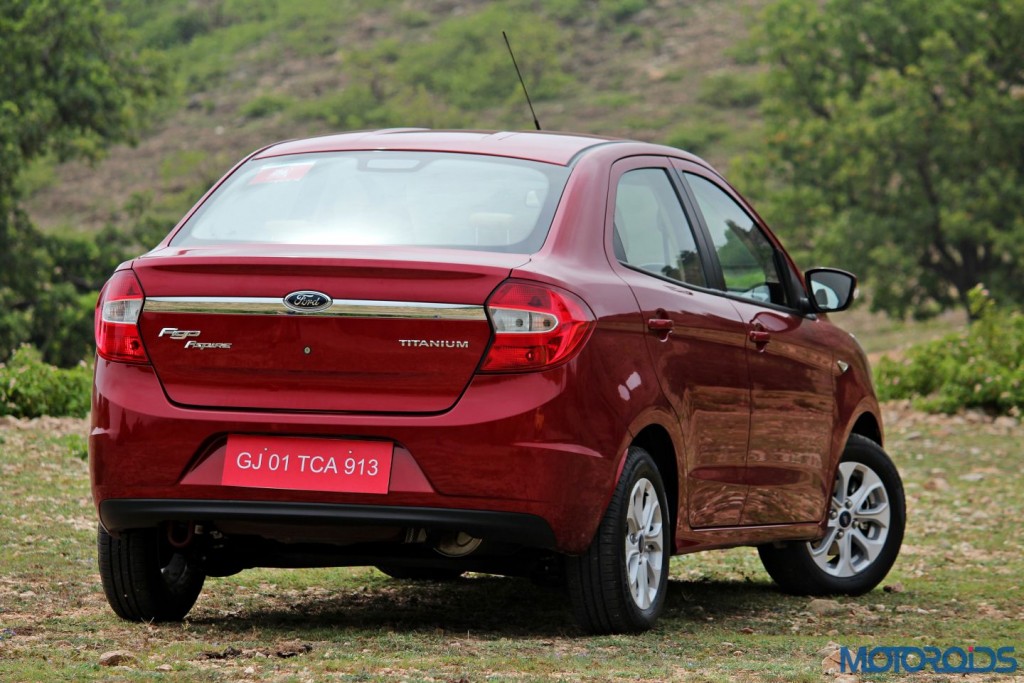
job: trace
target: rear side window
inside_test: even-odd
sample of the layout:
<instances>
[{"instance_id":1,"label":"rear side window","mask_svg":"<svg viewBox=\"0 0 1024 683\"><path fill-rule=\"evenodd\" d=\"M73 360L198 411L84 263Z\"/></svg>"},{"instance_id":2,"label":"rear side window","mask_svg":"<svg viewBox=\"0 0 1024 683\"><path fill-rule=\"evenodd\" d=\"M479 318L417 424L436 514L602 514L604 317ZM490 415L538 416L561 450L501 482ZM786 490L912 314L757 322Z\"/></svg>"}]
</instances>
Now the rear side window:
<instances>
[{"instance_id":1,"label":"rear side window","mask_svg":"<svg viewBox=\"0 0 1024 683\"><path fill-rule=\"evenodd\" d=\"M373 151L365 152L323 153L250 160L234 173L198 210L172 240L171 245L208 245L241 242L257 242L311 245L361 245L426 246L524 253L532 253L543 245L569 170L555 165L477 155Z\"/></svg>"},{"instance_id":2,"label":"rear side window","mask_svg":"<svg viewBox=\"0 0 1024 683\"><path fill-rule=\"evenodd\" d=\"M706 179L692 174L684 174L694 194L699 208L703 215L723 272L726 290L731 294L756 301L781 305L787 305L784 282L780 275L773 245L743 208L724 191Z\"/></svg>"},{"instance_id":3,"label":"rear side window","mask_svg":"<svg viewBox=\"0 0 1024 683\"><path fill-rule=\"evenodd\" d=\"M666 171L657 167L628 171L621 176L616 191L614 217L614 246L618 260L635 268L697 286L706 286L706 281L692 229Z\"/></svg>"}]
</instances>

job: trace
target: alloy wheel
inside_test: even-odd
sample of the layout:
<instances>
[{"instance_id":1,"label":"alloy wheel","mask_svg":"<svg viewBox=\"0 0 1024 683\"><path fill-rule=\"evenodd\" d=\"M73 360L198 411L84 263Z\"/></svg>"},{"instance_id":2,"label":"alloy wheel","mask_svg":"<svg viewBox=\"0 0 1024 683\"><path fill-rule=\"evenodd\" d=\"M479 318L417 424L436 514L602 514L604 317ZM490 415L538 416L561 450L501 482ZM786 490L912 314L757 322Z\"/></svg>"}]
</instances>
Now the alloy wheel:
<instances>
[{"instance_id":1,"label":"alloy wheel","mask_svg":"<svg viewBox=\"0 0 1024 683\"><path fill-rule=\"evenodd\" d=\"M810 556L820 569L832 576L842 578L855 576L869 567L878 557L884 548L890 529L890 511L889 497L882 479L871 467L859 462L842 462L838 469L831 502L826 535L820 541L806 543Z\"/></svg>"},{"instance_id":2,"label":"alloy wheel","mask_svg":"<svg viewBox=\"0 0 1024 683\"><path fill-rule=\"evenodd\" d=\"M625 550L627 577L631 595L636 605L641 609L647 609L656 599L661 582L665 535L661 508L655 487L648 479L642 478L635 483L630 494L626 520Z\"/></svg>"}]
</instances>

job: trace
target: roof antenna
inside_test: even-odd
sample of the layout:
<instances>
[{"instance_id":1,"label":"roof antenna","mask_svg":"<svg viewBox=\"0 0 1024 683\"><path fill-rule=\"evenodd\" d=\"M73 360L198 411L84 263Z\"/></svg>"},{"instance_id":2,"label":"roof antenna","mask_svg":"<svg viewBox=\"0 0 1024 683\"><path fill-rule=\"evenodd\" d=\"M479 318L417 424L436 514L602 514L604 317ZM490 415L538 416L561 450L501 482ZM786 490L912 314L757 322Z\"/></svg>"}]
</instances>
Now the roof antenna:
<instances>
[{"instance_id":1,"label":"roof antenna","mask_svg":"<svg viewBox=\"0 0 1024 683\"><path fill-rule=\"evenodd\" d=\"M511 57L525 96L530 110L533 117L533 121L537 131L542 130L538 120L524 81L517 63L506 32L503 29L502 34Z\"/></svg>"}]
</instances>

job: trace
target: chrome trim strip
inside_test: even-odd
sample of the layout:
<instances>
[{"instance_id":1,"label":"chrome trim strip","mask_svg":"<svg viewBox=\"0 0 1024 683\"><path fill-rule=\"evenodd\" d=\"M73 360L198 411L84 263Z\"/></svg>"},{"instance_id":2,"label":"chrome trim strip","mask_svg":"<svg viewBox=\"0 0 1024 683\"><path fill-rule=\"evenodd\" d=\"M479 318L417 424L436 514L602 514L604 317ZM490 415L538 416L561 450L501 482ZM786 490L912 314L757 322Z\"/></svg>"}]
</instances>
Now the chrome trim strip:
<instances>
[{"instance_id":1,"label":"chrome trim strip","mask_svg":"<svg viewBox=\"0 0 1024 683\"><path fill-rule=\"evenodd\" d=\"M334 300L333 305L323 311L309 312L298 312L288 309L281 298L251 297L147 297L142 312L211 314L232 315L291 315L296 316L412 319L487 320L483 306L464 304L451 304L415 302L362 300Z\"/></svg>"}]
</instances>

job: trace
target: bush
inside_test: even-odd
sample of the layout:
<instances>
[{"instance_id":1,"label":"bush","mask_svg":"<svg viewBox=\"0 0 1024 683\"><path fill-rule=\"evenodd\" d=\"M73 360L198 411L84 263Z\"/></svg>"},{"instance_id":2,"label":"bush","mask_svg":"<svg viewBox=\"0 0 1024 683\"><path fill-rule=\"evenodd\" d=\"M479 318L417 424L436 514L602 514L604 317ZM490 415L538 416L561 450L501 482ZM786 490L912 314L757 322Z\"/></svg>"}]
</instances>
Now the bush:
<instances>
[{"instance_id":1,"label":"bush","mask_svg":"<svg viewBox=\"0 0 1024 683\"><path fill-rule=\"evenodd\" d=\"M39 350L24 344L15 351L6 364L0 364L0 415L30 418L46 415L83 417L89 413L92 375L92 368L83 361L73 368L63 369L44 363Z\"/></svg>"},{"instance_id":2,"label":"bush","mask_svg":"<svg viewBox=\"0 0 1024 683\"><path fill-rule=\"evenodd\" d=\"M64 367L75 366L81 359L91 356L93 351L93 330L92 319L98 291L117 265L137 250L131 237L108 228L93 234L53 232L45 235L34 230L19 240L19 269L8 273L11 278L9 287L0 286L0 362L23 344L31 344L41 352L45 361Z\"/></svg>"},{"instance_id":3,"label":"bush","mask_svg":"<svg viewBox=\"0 0 1024 683\"><path fill-rule=\"evenodd\" d=\"M705 104L718 108L747 108L756 106L761 102L762 93L757 74L733 73L721 73L704 78L700 85L698 98Z\"/></svg>"},{"instance_id":4,"label":"bush","mask_svg":"<svg viewBox=\"0 0 1024 683\"><path fill-rule=\"evenodd\" d=\"M120 263L152 247L165 235L182 211L181 207L154 207L151 196L136 194L123 206L121 222L130 225L130 229L119 229L111 224L93 233L64 230L43 233L26 222L18 224L18 232L12 242L19 246L12 254L6 272L0 267L0 275L6 275L6 282L0 281L0 362L23 344L30 344L41 352L44 361L62 367L74 367L84 358L90 358L94 352L93 317L98 291ZM183 192L194 194L201 191L189 185ZM209 178L200 176L203 183Z\"/></svg>"},{"instance_id":5,"label":"bush","mask_svg":"<svg viewBox=\"0 0 1024 683\"><path fill-rule=\"evenodd\" d=\"M565 37L557 28L527 15L512 11L499 5L492 5L478 12L449 19L439 25L433 41L400 45L395 52L394 78L407 88L421 86L444 102L465 111L477 111L490 107L523 101L520 87L500 33L506 29L517 54L523 57L520 67L534 102L560 98L574 81L562 67L563 56L569 47Z\"/></svg>"},{"instance_id":6,"label":"bush","mask_svg":"<svg viewBox=\"0 0 1024 683\"><path fill-rule=\"evenodd\" d=\"M33 333L29 339L44 361L65 368L74 368L85 358L91 357L94 351L94 326L93 321L98 291L79 293L68 283L56 283L51 285L32 309L32 323Z\"/></svg>"},{"instance_id":7,"label":"bush","mask_svg":"<svg viewBox=\"0 0 1024 683\"><path fill-rule=\"evenodd\" d=\"M345 49L341 55L346 76L342 90L309 100L293 100L283 108L288 119L301 122L322 120L330 128L351 130L376 127L413 126L455 128L477 125L494 114L481 114L489 109L505 109L520 125L528 122L522 90L501 35L506 29L517 54L524 57L519 65L534 103L562 99L576 81L564 66L570 46L564 33L549 23L539 22L531 14L514 11L503 5L493 4L474 12L456 15L439 22L426 40L382 39L370 49Z\"/></svg>"},{"instance_id":8,"label":"bush","mask_svg":"<svg viewBox=\"0 0 1024 683\"><path fill-rule=\"evenodd\" d=\"M283 111L287 109L294 104L294 99L286 95L275 93L267 93L258 96L241 106L239 111L242 116L249 119L255 119L266 118Z\"/></svg>"},{"instance_id":9,"label":"bush","mask_svg":"<svg viewBox=\"0 0 1024 683\"><path fill-rule=\"evenodd\" d=\"M1007 414L1019 417L1024 407L1024 316L1018 311L1008 313L998 308L987 292L979 285L970 292L971 311L975 319L966 331L915 346L898 362L883 357L875 369L880 399L912 399L915 406L930 412L954 413L961 409L977 408L993 414Z\"/></svg>"},{"instance_id":10,"label":"bush","mask_svg":"<svg viewBox=\"0 0 1024 683\"><path fill-rule=\"evenodd\" d=\"M727 124L705 118L695 118L678 126L671 131L666 141L669 146L676 147L697 155L706 155L730 134L730 128Z\"/></svg>"},{"instance_id":11,"label":"bush","mask_svg":"<svg viewBox=\"0 0 1024 683\"><path fill-rule=\"evenodd\" d=\"M653 4L650 0L549 0L544 7L545 11L556 20L566 22L593 22L606 29L619 27L624 28L629 28L628 22L637 14Z\"/></svg>"}]
</instances>

